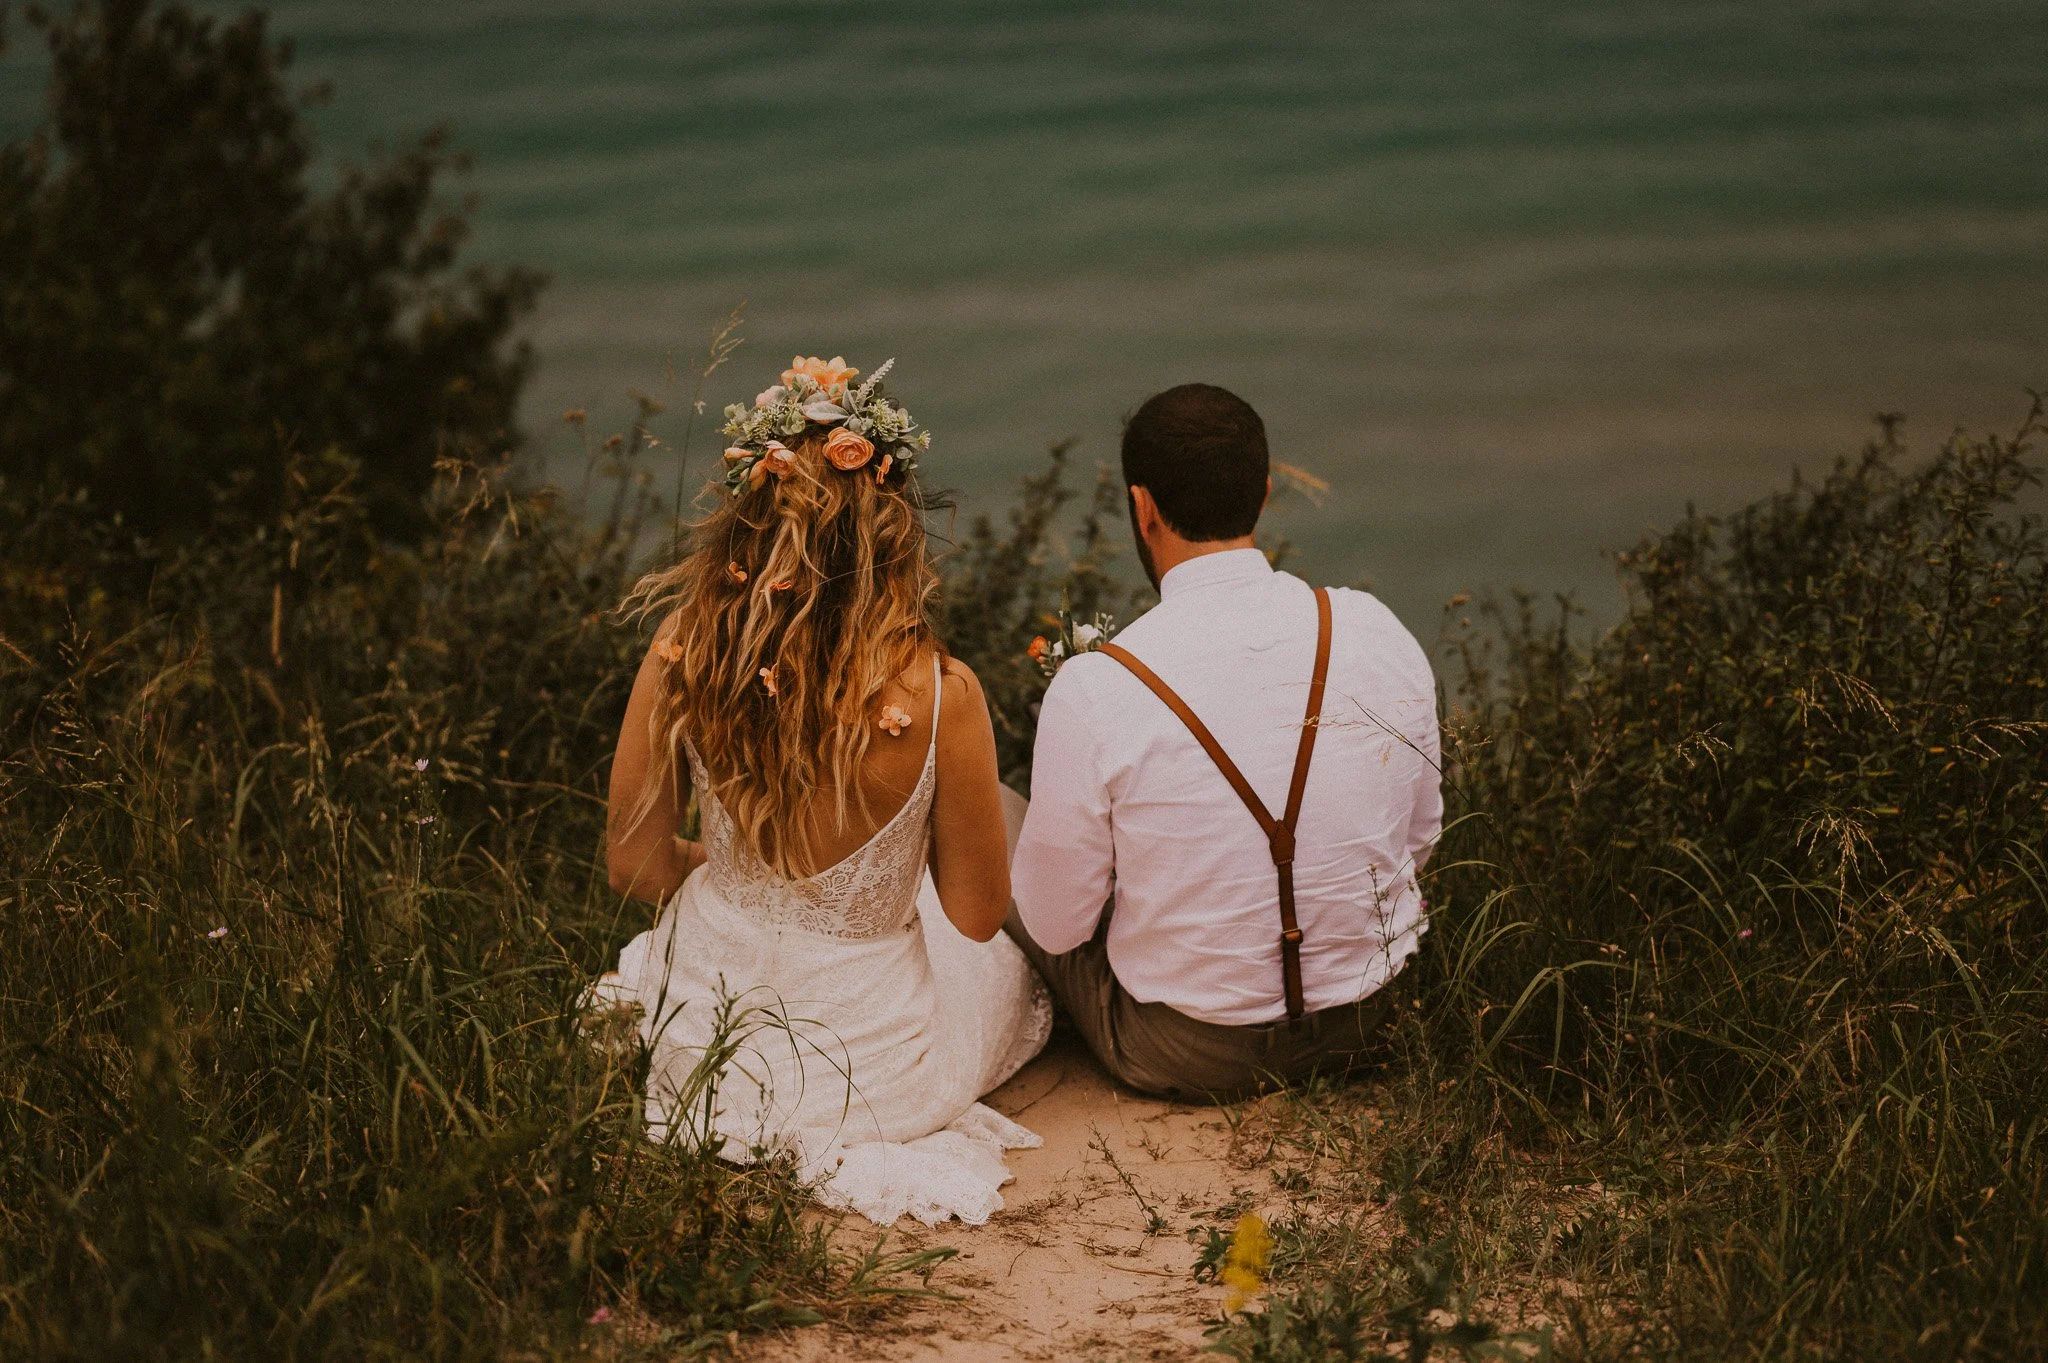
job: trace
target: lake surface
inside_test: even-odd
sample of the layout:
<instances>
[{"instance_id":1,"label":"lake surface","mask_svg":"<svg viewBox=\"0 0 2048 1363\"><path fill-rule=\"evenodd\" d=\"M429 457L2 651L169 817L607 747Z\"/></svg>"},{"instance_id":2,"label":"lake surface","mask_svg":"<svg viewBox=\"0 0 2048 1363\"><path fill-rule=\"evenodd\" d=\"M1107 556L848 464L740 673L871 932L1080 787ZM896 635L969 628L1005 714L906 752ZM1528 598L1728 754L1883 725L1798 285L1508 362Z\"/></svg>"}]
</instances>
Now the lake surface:
<instances>
[{"instance_id":1,"label":"lake surface","mask_svg":"<svg viewBox=\"0 0 2048 1363\"><path fill-rule=\"evenodd\" d=\"M545 267L554 279L531 330L542 360L528 412L537 457L569 462L562 409L622 420L629 387L688 403L691 370L718 318L745 301L747 345L706 389L713 406L750 395L796 351L898 362L893 388L937 434L929 469L973 507L997 505L1053 438L1079 436L1082 456L1113 461L1119 417L1155 389L1195 377L1235 388L1264 413L1276 453L1335 485L1320 507L1295 500L1272 515L1309 574L1369 582L1426 636L1445 597L1464 589L1574 590L1600 617L1617 599L1602 554L1698 505L1728 509L1860 445L1876 411L1904 411L1923 449L1955 425L2011 427L2048 376L2048 7L2037 0L1835 3L1405 0L1354 4L913 0L876 4L295 0L273 7L275 30L297 41L300 75L334 82L335 99L316 115L326 151L345 156L443 121L478 155L479 255ZM33 119L41 79L35 40L18 23L0 73L0 130L14 136Z\"/></svg>"}]
</instances>

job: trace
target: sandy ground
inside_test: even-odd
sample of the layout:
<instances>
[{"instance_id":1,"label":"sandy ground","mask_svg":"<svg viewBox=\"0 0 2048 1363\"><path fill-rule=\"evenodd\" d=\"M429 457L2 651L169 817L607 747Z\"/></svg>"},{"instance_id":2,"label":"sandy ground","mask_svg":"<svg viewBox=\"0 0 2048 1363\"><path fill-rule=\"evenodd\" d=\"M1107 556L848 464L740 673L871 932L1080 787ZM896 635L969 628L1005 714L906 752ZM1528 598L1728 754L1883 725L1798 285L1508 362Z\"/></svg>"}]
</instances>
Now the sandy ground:
<instances>
[{"instance_id":1,"label":"sandy ground","mask_svg":"<svg viewBox=\"0 0 2048 1363\"><path fill-rule=\"evenodd\" d=\"M1202 1345L1203 1321L1216 1315L1222 1291L1195 1283L1189 1274L1198 1250L1187 1234L1192 1226L1231 1222L1238 1206L1255 1207L1272 1195L1271 1182L1258 1169L1230 1164L1230 1112L1151 1101L1118 1089L1064 1029L1046 1051L986 1101L1044 1137L1043 1148L1009 1153L1016 1179L1003 1190L1007 1206L983 1227L953 1222L927 1230L906 1218L895 1228L903 1249L950 1245L961 1254L934 1274L930 1284L961 1299L921 1303L859 1327L822 1326L761 1337L743 1346L739 1357L759 1363L819 1363L824 1360L1121 1360L1190 1358ZM847 1234L873 1233L867 1222L849 1217Z\"/></svg>"}]
</instances>

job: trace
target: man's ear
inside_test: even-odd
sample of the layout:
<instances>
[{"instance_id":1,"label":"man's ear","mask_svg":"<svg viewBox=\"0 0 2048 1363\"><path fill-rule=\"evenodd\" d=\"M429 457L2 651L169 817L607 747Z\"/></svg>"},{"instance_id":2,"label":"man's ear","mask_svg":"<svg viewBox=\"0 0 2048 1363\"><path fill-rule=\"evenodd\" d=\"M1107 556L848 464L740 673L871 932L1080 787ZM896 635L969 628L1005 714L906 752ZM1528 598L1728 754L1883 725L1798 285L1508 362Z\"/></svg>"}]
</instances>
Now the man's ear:
<instances>
[{"instance_id":1,"label":"man's ear","mask_svg":"<svg viewBox=\"0 0 2048 1363\"><path fill-rule=\"evenodd\" d=\"M1141 538L1148 538L1156 534L1162 523L1162 518L1152 494L1143 485L1131 485L1128 491L1132 502L1134 526Z\"/></svg>"}]
</instances>

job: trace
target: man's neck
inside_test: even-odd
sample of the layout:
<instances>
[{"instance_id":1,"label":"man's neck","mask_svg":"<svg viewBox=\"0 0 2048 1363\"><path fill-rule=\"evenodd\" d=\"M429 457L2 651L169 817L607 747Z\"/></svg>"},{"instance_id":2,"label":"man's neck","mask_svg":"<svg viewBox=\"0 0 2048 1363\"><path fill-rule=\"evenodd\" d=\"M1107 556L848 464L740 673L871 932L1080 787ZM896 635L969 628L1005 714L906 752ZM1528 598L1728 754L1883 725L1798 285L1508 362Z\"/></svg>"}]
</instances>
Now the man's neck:
<instances>
[{"instance_id":1,"label":"man's neck","mask_svg":"<svg viewBox=\"0 0 2048 1363\"><path fill-rule=\"evenodd\" d=\"M1256 548L1255 536L1249 535L1226 540L1189 541L1168 530L1152 537L1148 545L1156 580L1161 581L1175 568L1191 560L1213 554L1241 549Z\"/></svg>"}]
</instances>

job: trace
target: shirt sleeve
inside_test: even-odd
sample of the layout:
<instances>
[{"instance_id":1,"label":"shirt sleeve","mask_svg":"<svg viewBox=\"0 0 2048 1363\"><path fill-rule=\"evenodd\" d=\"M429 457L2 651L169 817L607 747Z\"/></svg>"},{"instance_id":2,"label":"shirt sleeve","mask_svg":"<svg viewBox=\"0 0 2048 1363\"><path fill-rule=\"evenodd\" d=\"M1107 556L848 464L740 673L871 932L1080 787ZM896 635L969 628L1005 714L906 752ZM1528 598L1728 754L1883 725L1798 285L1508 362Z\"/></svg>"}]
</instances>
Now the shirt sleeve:
<instances>
[{"instance_id":1,"label":"shirt sleeve","mask_svg":"<svg viewBox=\"0 0 2048 1363\"><path fill-rule=\"evenodd\" d=\"M1032 797L1012 863L1012 886L1020 917L1033 942L1050 954L1060 954L1080 946L1094 935L1113 885L1114 856L1109 795L1100 776L1096 741L1085 699L1085 677L1075 658L1056 675L1042 702L1033 758Z\"/></svg>"},{"instance_id":2,"label":"shirt sleeve","mask_svg":"<svg viewBox=\"0 0 2048 1363\"><path fill-rule=\"evenodd\" d=\"M1408 851L1412 873L1419 875L1434 851L1442 830L1443 810L1440 745L1440 735L1433 714L1418 746L1426 760L1417 775L1417 786L1409 824Z\"/></svg>"},{"instance_id":3,"label":"shirt sleeve","mask_svg":"<svg viewBox=\"0 0 2048 1363\"><path fill-rule=\"evenodd\" d=\"M1441 835L1443 819L1441 729L1438 718L1435 679L1427 660L1418 645L1415 650L1417 657L1417 678L1421 709L1416 736L1417 749L1424 760L1419 765L1409 827L1407 848L1412 874L1419 875L1433 853Z\"/></svg>"}]
</instances>

